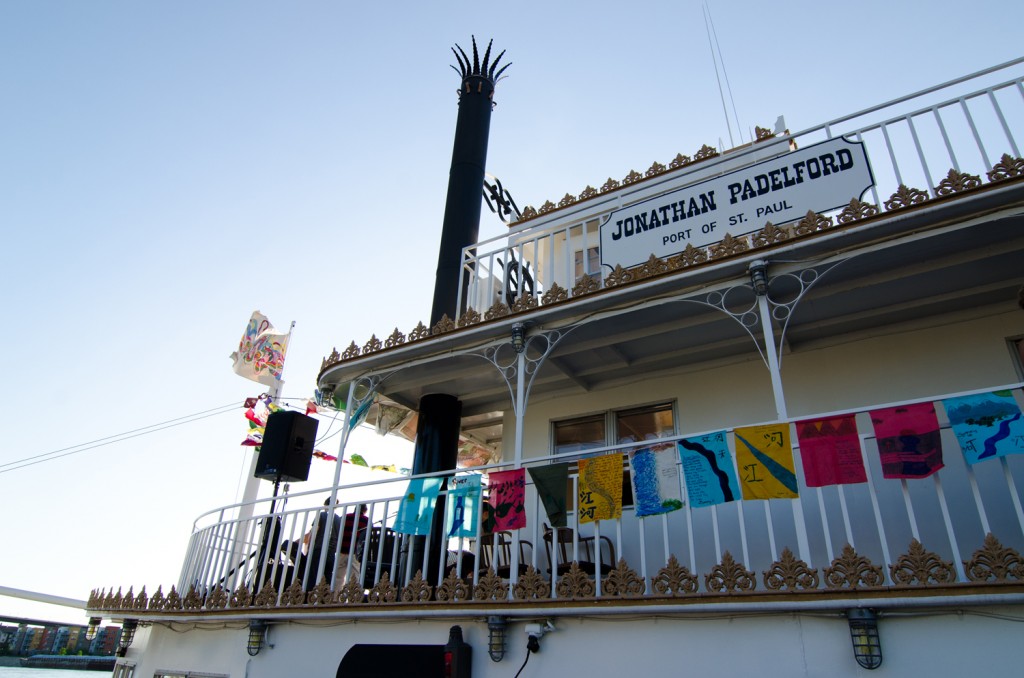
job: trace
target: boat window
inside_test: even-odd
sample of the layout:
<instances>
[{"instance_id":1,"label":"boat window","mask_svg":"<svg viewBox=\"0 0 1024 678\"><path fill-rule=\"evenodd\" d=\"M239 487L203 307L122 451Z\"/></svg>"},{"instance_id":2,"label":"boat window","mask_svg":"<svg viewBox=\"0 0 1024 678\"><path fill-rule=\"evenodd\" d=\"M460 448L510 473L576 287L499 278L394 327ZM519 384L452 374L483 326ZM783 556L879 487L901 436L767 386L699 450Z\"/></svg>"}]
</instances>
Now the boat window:
<instances>
[{"instance_id":1,"label":"boat window","mask_svg":"<svg viewBox=\"0 0 1024 678\"><path fill-rule=\"evenodd\" d=\"M606 444L606 416L602 413L554 423L554 453L559 453L577 451L601 447Z\"/></svg>"},{"instance_id":2,"label":"boat window","mask_svg":"<svg viewBox=\"0 0 1024 678\"><path fill-rule=\"evenodd\" d=\"M616 425L615 440L620 443L654 439L673 435L675 431L672 403L666 403L657 405L615 412L615 421Z\"/></svg>"},{"instance_id":3,"label":"boat window","mask_svg":"<svg viewBox=\"0 0 1024 678\"><path fill-rule=\"evenodd\" d=\"M116 664L111 678L133 678L134 675L135 665L131 664L119 663L121 664Z\"/></svg>"}]
</instances>

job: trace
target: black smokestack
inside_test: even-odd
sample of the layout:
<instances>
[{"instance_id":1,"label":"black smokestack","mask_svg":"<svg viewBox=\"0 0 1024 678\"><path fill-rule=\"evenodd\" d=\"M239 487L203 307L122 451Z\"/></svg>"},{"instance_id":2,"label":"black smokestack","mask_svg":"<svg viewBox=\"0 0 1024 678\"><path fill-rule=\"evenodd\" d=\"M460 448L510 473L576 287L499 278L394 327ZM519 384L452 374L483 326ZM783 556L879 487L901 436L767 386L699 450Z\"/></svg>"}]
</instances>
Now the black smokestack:
<instances>
[{"instance_id":1,"label":"black smokestack","mask_svg":"<svg viewBox=\"0 0 1024 678\"><path fill-rule=\"evenodd\" d=\"M463 291L459 286L462 252L463 248L475 244L478 238L490 122L495 84L509 65L498 68L504 50L491 62L491 41L480 61L474 36L472 44L472 59L458 46L452 50L460 66L456 70L462 78L459 94L459 107L439 253L430 324L432 328L446 313L450 319L455 320L458 300Z\"/></svg>"},{"instance_id":2,"label":"black smokestack","mask_svg":"<svg viewBox=\"0 0 1024 678\"><path fill-rule=\"evenodd\" d=\"M504 51L491 61L491 42L480 60L474 36L471 60L461 47L452 48L460 67L456 69L462 78L459 94L459 109L454 142L430 323L432 328L444 315L455 321L458 301L463 292L459 284L463 248L477 244L494 85L508 66L497 68ZM435 392L424 395L420 400L413 464L413 474L455 470L457 463L462 404L456 395ZM444 501L441 497L435 509L429 546L424 537L416 537L408 542L407 567L420 568L425 550L435 556L444 550ZM426 578L437 583L444 573L439 569L438 559L434 557L428 561Z\"/></svg>"}]
</instances>

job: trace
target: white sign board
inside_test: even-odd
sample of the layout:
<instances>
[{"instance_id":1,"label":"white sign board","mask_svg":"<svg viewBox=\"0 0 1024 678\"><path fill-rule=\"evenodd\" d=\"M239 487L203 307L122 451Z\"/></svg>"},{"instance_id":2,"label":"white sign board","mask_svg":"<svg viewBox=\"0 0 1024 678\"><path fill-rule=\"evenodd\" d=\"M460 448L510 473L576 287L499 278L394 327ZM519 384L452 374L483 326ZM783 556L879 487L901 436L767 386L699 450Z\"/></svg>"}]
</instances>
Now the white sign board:
<instances>
[{"instance_id":1,"label":"white sign board","mask_svg":"<svg viewBox=\"0 0 1024 678\"><path fill-rule=\"evenodd\" d=\"M601 264L613 269L617 265L627 268L645 263L652 254L664 259L684 250L688 244L703 248L721 241L727 233L737 236L758 231L769 221L778 224L802 218L808 211L823 212L845 206L854 198L860 198L874 183L864 144L838 137L696 184L614 211L600 228Z\"/></svg>"}]
</instances>

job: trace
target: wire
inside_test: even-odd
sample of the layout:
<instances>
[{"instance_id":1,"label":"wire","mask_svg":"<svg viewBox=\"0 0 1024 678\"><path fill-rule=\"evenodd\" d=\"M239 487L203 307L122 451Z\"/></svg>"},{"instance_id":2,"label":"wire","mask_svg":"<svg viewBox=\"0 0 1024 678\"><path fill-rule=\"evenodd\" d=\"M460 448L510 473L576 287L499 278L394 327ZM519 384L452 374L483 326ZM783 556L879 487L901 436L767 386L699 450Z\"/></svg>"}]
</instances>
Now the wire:
<instances>
[{"instance_id":1,"label":"wire","mask_svg":"<svg viewBox=\"0 0 1024 678\"><path fill-rule=\"evenodd\" d=\"M517 672L514 678L518 678L522 672L525 668L532 652L528 647L527 651L526 656L523 663Z\"/></svg>"},{"instance_id":2,"label":"wire","mask_svg":"<svg viewBox=\"0 0 1024 678\"><path fill-rule=\"evenodd\" d=\"M97 439L92 441L13 461L0 464L0 474L12 471L86 451L186 424L233 411L241 407L236 403L180 417L155 424L138 428L125 432Z\"/></svg>"}]
</instances>

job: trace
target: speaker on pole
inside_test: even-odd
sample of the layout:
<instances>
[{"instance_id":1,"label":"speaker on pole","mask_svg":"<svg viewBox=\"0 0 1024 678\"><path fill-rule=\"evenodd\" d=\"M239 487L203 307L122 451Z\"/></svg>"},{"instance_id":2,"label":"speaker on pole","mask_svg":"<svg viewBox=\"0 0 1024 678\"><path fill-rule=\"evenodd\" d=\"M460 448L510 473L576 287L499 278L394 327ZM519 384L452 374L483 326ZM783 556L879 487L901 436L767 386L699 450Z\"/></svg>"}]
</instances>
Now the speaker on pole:
<instances>
[{"instance_id":1,"label":"speaker on pole","mask_svg":"<svg viewBox=\"0 0 1024 678\"><path fill-rule=\"evenodd\" d=\"M255 477L266 480L291 482L307 480L318 424L318 420L295 411L282 410L269 414L256 467Z\"/></svg>"}]
</instances>

